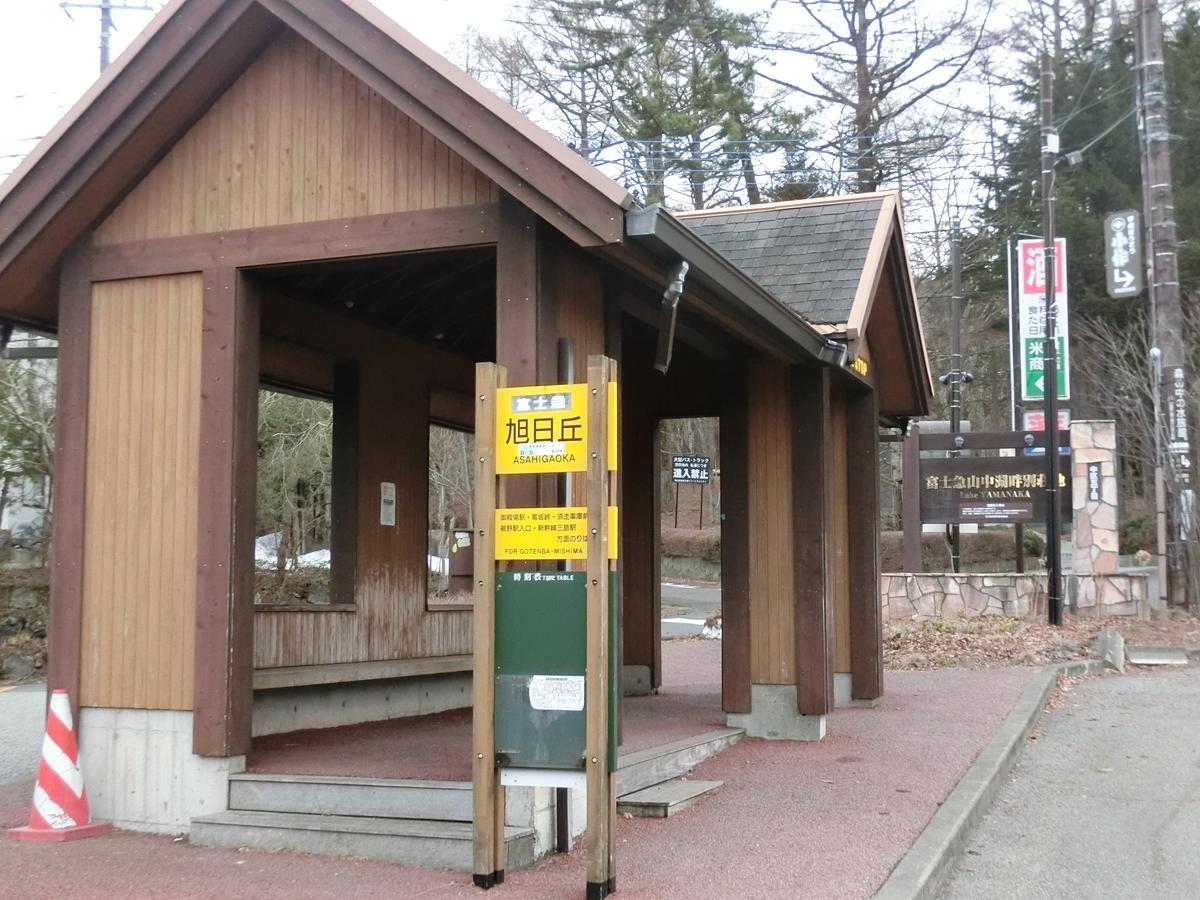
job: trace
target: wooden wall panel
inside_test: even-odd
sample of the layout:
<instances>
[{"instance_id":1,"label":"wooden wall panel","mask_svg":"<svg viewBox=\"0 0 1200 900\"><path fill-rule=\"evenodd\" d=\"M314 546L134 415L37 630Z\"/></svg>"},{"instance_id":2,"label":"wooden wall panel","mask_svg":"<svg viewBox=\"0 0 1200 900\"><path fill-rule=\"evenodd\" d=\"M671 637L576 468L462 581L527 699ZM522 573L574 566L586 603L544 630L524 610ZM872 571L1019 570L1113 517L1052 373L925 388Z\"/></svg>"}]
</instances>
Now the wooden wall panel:
<instances>
[{"instance_id":1,"label":"wooden wall panel","mask_svg":"<svg viewBox=\"0 0 1200 900\"><path fill-rule=\"evenodd\" d=\"M831 514L834 617L834 672L850 672L851 661L850 638L848 537L849 532L848 487L848 473L846 449L846 410L844 394L834 393L832 397L832 505Z\"/></svg>"},{"instance_id":2,"label":"wooden wall panel","mask_svg":"<svg viewBox=\"0 0 1200 900\"><path fill-rule=\"evenodd\" d=\"M762 360L751 365L749 382L750 568L751 671L753 683L794 684L794 596L792 580L792 513L790 485L791 473L791 452L789 372L784 364Z\"/></svg>"},{"instance_id":3,"label":"wooden wall panel","mask_svg":"<svg viewBox=\"0 0 1200 900\"><path fill-rule=\"evenodd\" d=\"M197 518L202 280L199 274L100 283L93 288L91 340L82 632L81 704L86 706L184 710L192 707L197 551Z\"/></svg>"},{"instance_id":4,"label":"wooden wall panel","mask_svg":"<svg viewBox=\"0 0 1200 900\"><path fill-rule=\"evenodd\" d=\"M497 186L329 58L294 33L286 32L273 42L96 229L96 244L111 243L496 201Z\"/></svg>"},{"instance_id":5,"label":"wooden wall panel","mask_svg":"<svg viewBox=\"0 0 1200 900\"><path fill-rule=\"evenodd\" d=\"M430 389L433 385L472 395L474 371L471 361L414 343L264 290L262 305L263 334L358 364L359 383L358 494L355 608L351 610L274 611L261 607L255 612L254 665L256 669L309 665L437 657L472 653L471 611L427 611L426 606L427 487L427 426ZM379 493L382 480L396 483L397 525L390 528L379 523Z\"/></svg>"}]
</instances>

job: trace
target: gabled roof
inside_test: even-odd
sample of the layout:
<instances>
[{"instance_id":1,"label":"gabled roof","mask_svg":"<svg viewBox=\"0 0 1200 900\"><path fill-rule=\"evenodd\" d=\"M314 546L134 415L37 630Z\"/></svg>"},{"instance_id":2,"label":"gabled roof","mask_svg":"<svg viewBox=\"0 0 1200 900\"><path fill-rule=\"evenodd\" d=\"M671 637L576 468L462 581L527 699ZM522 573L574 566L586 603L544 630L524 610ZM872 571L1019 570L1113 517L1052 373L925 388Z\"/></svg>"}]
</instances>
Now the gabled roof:
<instances>
[{"instance_id":1,"label":"gabled roof","mask_svg":"<svg viewBox=\"0 0 1200 900\"><path fill-rule=\"evenodd\" d=\"M870 254L872 241L887 194L863 195L688 212L678 214L696 233L811 323L845 324L848 320Z\"/></svg>"},{"instance_id":2,"label":"gabled roof","mask_svg":"<svg viewBox=\"0 0 1200 900\"><path fill-rule=\"evenodd\" d=\"M879 349L905 348L904 360L888 360L907 369L911 383L905 399L881 384L881 395L893 392L891 415L922 415L932 393L932 380L904 240L898 192L882 192L680 213L678 217L707 242L822 333L845 339L860 350L874 331ZM874 310L876 296L890 297L889 309Z\"/></svg>"},{"instance_id":3,"label":"gabled roof","mask_svg":"<svg viewBox=\"0 0 1200 900\"><path fill-rule=\"evenodd\" d=\"M347 69L526 206L581 246L601 246L622 240L624 210L634 205L630 193L426 46L364 0L172 0L0 188L0 314L35 323L53 321L57 260L68 245L109 211L283 29L290 28Z\"/></svg>"}]
</instances>

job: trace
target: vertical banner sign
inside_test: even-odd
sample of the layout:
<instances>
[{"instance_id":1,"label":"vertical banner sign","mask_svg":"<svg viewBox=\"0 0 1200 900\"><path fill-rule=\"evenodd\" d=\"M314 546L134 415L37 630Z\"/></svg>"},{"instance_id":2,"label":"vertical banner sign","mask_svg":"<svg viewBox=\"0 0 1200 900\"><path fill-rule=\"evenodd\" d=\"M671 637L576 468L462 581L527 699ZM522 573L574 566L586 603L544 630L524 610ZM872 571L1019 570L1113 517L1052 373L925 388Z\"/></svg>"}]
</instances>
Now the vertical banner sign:
<instances>
[{"instance_id":1,"label":"vertical banner sign","mask_svg":"<svg viewBox=\"0 0 1200 900\"><path fill-rule=\"evenodd\" d=\"M1017 266L1018 286L1017 294L1020 371L1019 387L1023 401L1043 400L1044 396L1044 345L1046 329L1044 242L1039 239L1019 241ZM1070 398L1069 329L1066 252L1066 240L1058 237L1055 242L1055 303L1057 315L1056 335L1058 368L1057 379L1059 399L1066 400Z\"/></svg>"},{"instance_id":2,"label":"vertical banner sign","mask_svg":"<svg viewBox=\"0 0 1200 900\"><path fill-rule=\"evenodd\" d=\"M1141 293L1143 286L1143 266L1140 239L1140 218L1136 210L1124 210L1109 215L1105 221L1106 282L1108 295L1117 299L1133 297Z\"/></svg>"}]
</instances>

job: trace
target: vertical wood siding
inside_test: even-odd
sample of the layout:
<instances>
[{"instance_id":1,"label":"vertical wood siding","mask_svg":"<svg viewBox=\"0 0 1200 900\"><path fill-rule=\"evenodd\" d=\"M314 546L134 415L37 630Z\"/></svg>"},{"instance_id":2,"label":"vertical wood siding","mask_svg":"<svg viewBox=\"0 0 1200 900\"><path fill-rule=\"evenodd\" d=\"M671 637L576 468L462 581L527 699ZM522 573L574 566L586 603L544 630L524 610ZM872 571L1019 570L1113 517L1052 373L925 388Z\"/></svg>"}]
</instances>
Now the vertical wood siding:
<instances>
[{"instance_id":1,"label":"vertical wood siding","mask_svg":"<svg viewBox=\"0 0 1200 900\"><path fill-rule=\"evenodd\" d=\"M174 146L96 230L96 243L103 244L494 201L499 194L496 185L332 60L291 31L276 40Z\"/></svg>"},{"instance_id":2,"label":"vertical wood siding","mask_svg":"<svg viewBox=\"0 0 1200 900\"><path fill-rule=\"evenodd\" d=\"M790 431L789 374L786 365L760 360L751 365L749 382L750 562L750 610L753 683L794 684L794 598L792 576L791 436Z\"/></svg>"},{"instance_id":3,"label":"vertical wood siding","mask_svg":"<svg viewBox=\"0 0 1200 900\"><path fill-rule=\"evenodd\" d=\"M846 415L845 396L835 392L832 396L832 514L831 518L834 607L834 671L849 672L851 664L850 639L848 534L849 530L847 449L846 442Z\"/></svg>"},{"instance_id":4,"label":"vertical wood siding","mask_svg":"<svg viewBox=\"0 0 1200 900\"><path fill-rule=\"evenodd\" d=\"M83 594L81 702L85 706L184 710L192 707L197 548L197 499L202 282L199 274L100 283L93 288Z\"/></svg>"}]
</instances>

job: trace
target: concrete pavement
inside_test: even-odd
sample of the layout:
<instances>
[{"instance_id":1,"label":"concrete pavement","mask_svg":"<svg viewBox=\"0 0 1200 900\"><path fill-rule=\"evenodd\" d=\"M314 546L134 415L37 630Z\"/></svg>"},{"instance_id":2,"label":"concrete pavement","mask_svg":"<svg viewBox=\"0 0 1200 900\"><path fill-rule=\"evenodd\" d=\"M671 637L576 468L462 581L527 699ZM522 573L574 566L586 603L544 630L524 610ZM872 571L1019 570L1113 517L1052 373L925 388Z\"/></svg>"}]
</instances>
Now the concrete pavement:
<instances>
[{"instance_id":1,"label":"concrete pavement","mask_svg":"<svg viewBox=\"0 0 1200 900\"><path fill-rule=\"evenodd\" d=\"M8 688L0 689L0 785L30 779L36 775L40 751L40 744L45 723L45 684L23 684Z\"/></svg>"},{"instance_id":2,"label":"concrete pavement","mask_svg":"<svg viewBox=\"0 0 1200 900\"><path fill-rule=\"evenodd\" d=\"M662 618L662 634L664 638L698 635L702 630L705 619L721 606L721 593L719 585L697 584L684 584L665 581L661 585L662 602L664 607L671 607L670 613Z\"/></svg>"},{"instance_id":3,"label":"concrete pavement","mask_svg":"<svg viewBox=\"0 0 1200 900\"><path fill-rule=\"evenodd\" d=\"M991 810L974 833L963 858L940 895L947 900L983 898L1139 897L1168 898L1196 896L1200 875L1200 729L1200 668L1091 678L1075 686L1059 707L1044 717L1039 738L1030 742Z\"/></svg>"}]
</instances>

